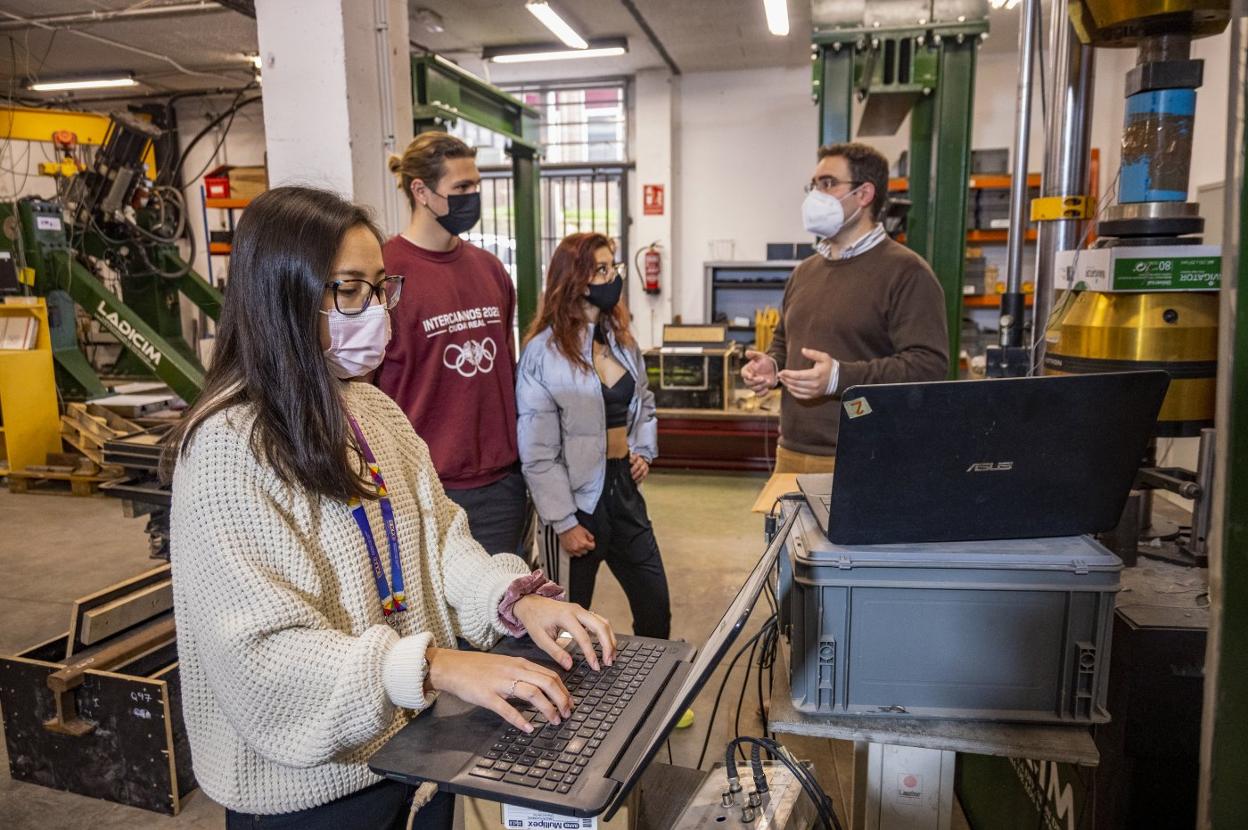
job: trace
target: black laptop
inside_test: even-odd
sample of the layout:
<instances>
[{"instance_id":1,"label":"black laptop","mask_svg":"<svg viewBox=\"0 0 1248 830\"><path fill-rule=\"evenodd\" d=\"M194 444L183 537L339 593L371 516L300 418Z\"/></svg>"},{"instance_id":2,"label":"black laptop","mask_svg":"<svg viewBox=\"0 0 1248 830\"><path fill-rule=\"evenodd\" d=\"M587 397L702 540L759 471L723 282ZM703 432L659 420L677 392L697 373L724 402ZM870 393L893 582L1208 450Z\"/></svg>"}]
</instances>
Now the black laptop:
<instances>
[{"instance_id":1,"label":"black laptop","mask_svg":"<svg viewBox=\"0 0 1248 830\"><path fill-rule=\"evenodd\" d=\"M911 543L1067 536L1106 531L1117 525L1154 428L1170 378L1164 370L1008 379L854 386L843 393L835 474L798 476L798 485L829 540L843 545Z\"/></svg>"},{"instance_id":2,"label":"black laptop","mask_svg":"<svg viewBox=\"0 0 1248 830\"><path fill-rule=\"evenodd\" d=\"M693 648L686 643L628 636L617 637L619 654L613 666L594 673L578 654L572 670L566 673L528 639L505 638L493 652L523 657L558 671L575 700L572 716L557 727L531 708L525 714L538 729L527 736L492 713L445 694L382 747L368 762L374 773L411 784L432 780L446 791L580 817L614 813L744 627L797 513L793 513L764 553L695 659Z\"/></svg>"}]
</instances>

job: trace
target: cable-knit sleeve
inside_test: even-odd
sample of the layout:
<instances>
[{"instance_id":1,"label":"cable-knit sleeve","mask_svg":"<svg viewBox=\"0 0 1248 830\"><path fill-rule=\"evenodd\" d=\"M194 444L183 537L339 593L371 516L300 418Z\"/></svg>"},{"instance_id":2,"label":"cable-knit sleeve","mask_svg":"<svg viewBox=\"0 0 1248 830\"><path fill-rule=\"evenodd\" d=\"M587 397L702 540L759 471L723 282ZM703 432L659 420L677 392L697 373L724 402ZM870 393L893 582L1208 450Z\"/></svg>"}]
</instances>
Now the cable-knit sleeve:
<instances>
[{"instance_id":1,"label":"cable-knit sleeve","mask_svg":"<svg viewBox=\"0 0 1248 830\"><path fill-rule=\"evenodd\" d=\"M262 468L246 446L246 436L226 425L206 423L196 435L189 454L178 462L173 488L172 525L175 540L172 558L179 637L196 648L213 702L243 740L266 760L291 767L310 767L322 764L381 735L397 714L382 679L387 656L401 640L389 627L373 625L356 636L334 629L318 607L335 588L324 584L308 554L308 546L274 495L272 474Z\"/></svg>"},{"instance_id":2,"label":"cable-knit sleeve","mask_svg":"<svg viewBox=\"0 0 1248 830\"><path fill-rule=\"evenodd\" d=\"M510 634L498 614L499 605L511 582L530 573L530 568L517 555L505 553L489 556L471 534L466 513L446 495L426 444L411 428L403 412L387 400L384 404L391 410L390 417L406 460L420 507L426 536L425 542L439 564L442 595L450 608L452 621L458 634L479 649L489 649L501 636Z\"/></svg>"}]
</instances>

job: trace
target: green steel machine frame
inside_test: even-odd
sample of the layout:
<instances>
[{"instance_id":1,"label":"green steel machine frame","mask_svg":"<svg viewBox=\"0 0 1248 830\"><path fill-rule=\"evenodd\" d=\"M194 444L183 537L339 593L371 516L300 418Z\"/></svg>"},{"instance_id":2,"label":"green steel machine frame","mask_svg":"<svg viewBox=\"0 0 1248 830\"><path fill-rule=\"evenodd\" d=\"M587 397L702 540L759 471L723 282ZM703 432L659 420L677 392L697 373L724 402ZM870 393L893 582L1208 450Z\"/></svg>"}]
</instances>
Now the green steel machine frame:
<instances>
[{"instance_id":1,"label":"green steel machine frame","mask_svg":"<svg viewBox=\"0 0 1248 830\"><path fill-rule=\"evenodd\" d=\"M153 265L180 276L173 278L154 276L120 276L120 294L115 293L74 254L63 221L61 203L26 198L16 203L0 204L0 219L19 227L29 289L47 298L57 382L64 398L94 398L108 393L95 370L78 346L74 305L79 306L125 347L114 370L121 375L154 375L185 400L193 401L202 389L205 370L182 335L178 294L184 295L214 321L219 317L223 295L184 263L173 245L153 246L148 253ZM76 249L101 260L113 258L117 249L97 233L88 232Z\"/></svg>"},{"instance_id":2,"label":"green steel machine frame","mask_svg":"<svg viewBox=\"0 0 1248 830\"><path fill-rule=\"evenodd\" d=\"M987 3L970 0L924 3L890 0L861 5L814 1L812 7L814 26L812 49L814 98L819 108L819 144L851 140L854 98L865 103L858 135L893 135L909 113L910 118L908 179L911 205L907 220L906 245L929 261L945 293L950 344L951 376L957 376L964 265L973 101L977 47L988 31ZM846 18L843 9L862 14L860 21Z\"/></svg>"},{"instance_id":3,"label":"green steel machine frame","mask_svg":"<svg viewBox=\"0 0 1248 830\"><path fill-rule=\"evenodd\" d=\"M535 315L541 288L541 264L539 260L540 200L539 142L538 135L540 114L516 98L437 55L420 53L411 58L414 130L416 134L432 130L442 130L463 120L503 136L508 141L507 152L512 159L514 224L516 245L517 319L522 332Z\"/></svg>"}]
</instances>

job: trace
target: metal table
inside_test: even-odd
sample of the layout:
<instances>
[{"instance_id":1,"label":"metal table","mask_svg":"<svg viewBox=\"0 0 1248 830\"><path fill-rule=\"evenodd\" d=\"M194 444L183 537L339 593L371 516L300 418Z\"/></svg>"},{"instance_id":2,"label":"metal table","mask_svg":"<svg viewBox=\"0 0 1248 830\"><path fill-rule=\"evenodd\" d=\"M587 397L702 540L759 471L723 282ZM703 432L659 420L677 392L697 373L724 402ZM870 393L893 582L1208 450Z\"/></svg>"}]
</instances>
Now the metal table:
<instances>
[{"instance_id":1,"label":"metal table","mask_svg":"<svg viewBox=\"0 0 1248 830\"><path fill-rule=\"evenodd\" d=\"M776 733L853 741L855 746L852 822L854 830L946 830L951 826L955 761L957 752L1092 766L1099 764L1099 754L1088 726L1075 726L913 718L901 716L811 715L794 709L789 682L789 652L783 647L783 670L777 671L769 709L769 728Z\"/></svg>"}]
</instances>

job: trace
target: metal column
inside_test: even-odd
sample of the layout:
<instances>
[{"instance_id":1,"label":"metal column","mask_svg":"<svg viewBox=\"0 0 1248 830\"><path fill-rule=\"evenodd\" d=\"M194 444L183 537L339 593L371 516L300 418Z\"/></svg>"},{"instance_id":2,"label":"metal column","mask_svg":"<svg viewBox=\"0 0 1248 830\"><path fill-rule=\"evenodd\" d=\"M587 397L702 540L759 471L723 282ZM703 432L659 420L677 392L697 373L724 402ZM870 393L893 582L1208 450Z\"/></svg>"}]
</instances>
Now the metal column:
<instances>
[{"instance_id":1,"label":"metal column","mask_svg":"<svg viewBox=\"0 0 1248 830\"><path fill-rule=\"evenodd\" d=\"M935 148L932 207L928 237L928 259L945 293L949 337L950 377L956 378L958 373L965 247L974 83L978 37L946 37L940 52L939 81L937 85L933 144Z\"/></svg>"},{"instance_id":2,"label":"metal column","mask_svg":"<svg viewBox=\"0 0 1248 830\"><path fill-rule=\"evenodd\" d=\"M1000 345L1004 350L1022 346L1025 309L1023 290L1023 257L1028 217L1028 171L1032 101L1032 80L1035 62L1034 53L1039 12L1039 0L1025 0L1020 17L1019 46L1019 64L1011 188L1007 258L1006 290L1001 299L1000 329Z\"/></svg>"},{"instance_id":3,"label":"metal column","mask_svg":"<svg viewBox=\"0 0 1248 830\"><path fill-rule=\"evenodd\" d=\"M1211 619L1208 640L1202 735L1198 828L1248 827L1248 800L1244 796L1244 782L1248 780L1248 678L1248 529L1248 258L1240 249L1248 234L1248 189L1245 176L1248 159L1248 0L1235 0L1231 25L1227 176L1217 395L1217 463L1215 473L1213 529L1209 561Z\"/></svg>"},{"instance_id":4,"label":"metal column","mask_svg":"<svg viewBox=\"0 0 1248 830\"><path fill-rule=\"evenodd\" d=\"M908 191L911 204L906 222L906 245L926 260L930 252L930 213L934 117L936 101L935 93L923 97L916 103L910 113L910 141L909 148Z\"/></svg>"},{"instance_id":5,"label":"metal column","mask_svg":"<svg viewBox=\"0 0 1248 830\"><path fill-rule=\"evenodd\" d=\"M814 79L815 96L819 107L819 145L850 141L852 128L852 90L854 70L854 48L852 43L835 42L830 44L811 46L815 50Z\"/></svg>"},{"instance_id":6,"label":"metal column","mask_svg":"<svg viewBox=\"0 0 1248 830\"><path fill-rule=\"evenodd\" d=\"M1095 63L1095 48L1081 43L1063 7L1055 6L1052 11L1050 50L1053 60L1053 100L1047 132L1041 196L1060 200L1058 207L1064 218L1044 219L1038 222L1031 364L1034 370L1043 365L1046 331L1054 300L1056 286L1055 261L1057 252L1079 248L1086 227L1085 222L1095 210L1095 194L1088 193L1090 185L1089 174L1090 135L1093 108L1092 93Z\"/></svg>"},{"instance_id":7,"label":"metal column","mask_svg":"<svg viewBox=\"0 0 1248 830\"><path fill-rule=\"evenodd\" d=\"M516 240L515 263L517 287L517 324L522 335L536 314L538 299L541 293L541 265L539 257L540 223L540 175L536 153L531 147L515 144L509 150L513 167L514 234Z\"/></svg>"}]
</instances>

